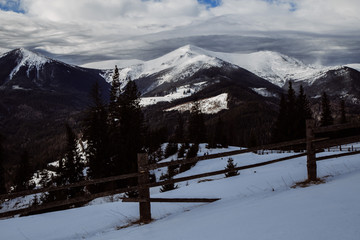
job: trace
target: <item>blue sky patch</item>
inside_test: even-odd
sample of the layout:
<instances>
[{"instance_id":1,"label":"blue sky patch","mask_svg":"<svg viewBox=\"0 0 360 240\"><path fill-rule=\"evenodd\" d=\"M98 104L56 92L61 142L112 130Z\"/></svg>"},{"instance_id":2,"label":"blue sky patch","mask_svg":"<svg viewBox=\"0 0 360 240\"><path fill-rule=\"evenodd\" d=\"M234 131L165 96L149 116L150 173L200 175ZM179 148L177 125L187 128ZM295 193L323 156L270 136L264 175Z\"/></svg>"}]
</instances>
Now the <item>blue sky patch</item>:
<instances>
[{"instance_id":1,"label":"blue sky patch","mask_svg":"<svg viewBox=\"0 0 360 240\"><path fill-rule=\"evenodd\" d=\"M209 7L216 7L220 5L221 4L221 0L196 0L201 4L203 4L208 6Z\"/></svg>"},{"instance_id":2,"label":"blue sky patch","mask_svg":"<svg viewBox=\"0 0 360 240\"><path fill-rule=\"evenodd\" d=\"M8 0L10 1L5 1L5 3L0 3L0 9L4 11L11 11L19 13L24 13L24 11L25 10L21 9L20 5L20 1L14 0Z\"/></svg>"}]
</instances>

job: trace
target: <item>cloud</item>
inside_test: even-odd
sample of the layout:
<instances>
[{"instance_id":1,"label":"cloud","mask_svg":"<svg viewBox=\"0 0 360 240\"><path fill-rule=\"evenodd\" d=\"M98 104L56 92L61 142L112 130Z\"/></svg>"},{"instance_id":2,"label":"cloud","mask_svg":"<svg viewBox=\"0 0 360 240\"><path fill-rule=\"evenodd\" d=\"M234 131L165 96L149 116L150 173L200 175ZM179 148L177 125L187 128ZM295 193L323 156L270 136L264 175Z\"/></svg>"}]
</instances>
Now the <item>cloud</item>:
<instances>
[{"instance_id":1,"label":"cloud","mask_svg":"<svg viewBox=\"0 0 360 240\"><path fill-rule=\"evenodd\" d=\"M4 51L19 47L26 47L70 63L79 64L117 59L137 59L146 60L189 43L212 50L246 52L261 50L273 50L299 57L308 62L317 61L326 64L353 61L360 62L360 50L356 47L360 42L360 19L358 13L360 9L360 1L356 0L228 0L218 1L210 8L205 4L212 0L106 0L30 0L8 1L0 0L0 5L17 2L23 13L17 13L9 11L0 11L0 22L5 23L0 26L0 50Z\"/></svg>"}]
</instances>

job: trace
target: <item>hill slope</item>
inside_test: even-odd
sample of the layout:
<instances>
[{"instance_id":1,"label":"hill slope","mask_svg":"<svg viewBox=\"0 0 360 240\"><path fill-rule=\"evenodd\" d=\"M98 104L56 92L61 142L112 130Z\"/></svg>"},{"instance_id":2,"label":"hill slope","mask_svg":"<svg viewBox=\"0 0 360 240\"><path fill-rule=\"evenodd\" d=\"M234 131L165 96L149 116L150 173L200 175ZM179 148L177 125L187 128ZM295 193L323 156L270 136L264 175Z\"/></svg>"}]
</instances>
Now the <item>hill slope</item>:
<instances>
[{"instance_id":1,"label":"hill slope","mask_svg":"<svg viewBox=\"0 0 360 240\"><path fill-rule=\"evenodd\" d=\"M117 202L107 203L100 199L85 207L63 211L12 219L0 220L0 230L4 239L20 240L25 239L65 239L69 240L76 239L107 239L202 239L217 240L225 237L229 239L276 239L280 240L299 239L357 240L359 235L360 189L359 184L353 184L360 181L360 164L357 156L353 156L318 162L318 173L320 177L332 175L326 179L327 183L305 188L290 189L295 182L304 180L306 176L306 158L301 158L261 167L242 171L240 175L230 178L225 178L221 175L207 178L203 181L194 180L181 184L179 189L159 194L159 188L152 189L151 197L220 197L221 200L210 204L188 203L152 203L152 215L155 221L146 225L130 224L138 219L138 204ZM251 153L233 156L234 160L239 166L286 156L291 154L272 154L258 155ZM182 174L182 176L222 169L226 164L226 159L214 159L199 163L189 171ZM202 149L201 154L206 151L219 151Z\"/></svg>"}]
</instances>

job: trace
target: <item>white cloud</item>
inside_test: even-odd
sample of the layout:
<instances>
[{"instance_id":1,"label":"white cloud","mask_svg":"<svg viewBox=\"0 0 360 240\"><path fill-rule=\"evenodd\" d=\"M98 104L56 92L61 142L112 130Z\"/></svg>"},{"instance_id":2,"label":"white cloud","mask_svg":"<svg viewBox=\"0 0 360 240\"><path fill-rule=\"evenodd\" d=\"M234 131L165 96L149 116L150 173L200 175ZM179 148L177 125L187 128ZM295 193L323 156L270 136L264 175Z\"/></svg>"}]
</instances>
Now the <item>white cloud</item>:
<instances>
[{"instance_id":1,"label":"white cloud","mask_svg":"<svg viewBox=\"0 0 360 240\"><path fill-rule=\"evenodd\" d=\"M17 47L24 47L45 51L68 62L80 64L95 61L118 59L144 59L157 54L149 51L163 51L171 50L179 45L189 43L211 47L215 50L230 51L251 51L255 49L281 51L292 48L301 55L306 51L311 55L317 55L329 49L330 52L341 51L345 52L356 51L360 56L360 49L355 49L354 45L359 45L360 33L360 19L358 13L360 9L360 0L274 0L270 1L258 0L222 0L220 6L213 8L209 8L195 0L55 0L19 0L25 14L0 11L0 22L5 23L0 26L0 49L11 49ZM215 35L220 36L224 35L223 40L214 38ZM228 44L232 38L233 42Z\"/></svg>"}]
</instances>

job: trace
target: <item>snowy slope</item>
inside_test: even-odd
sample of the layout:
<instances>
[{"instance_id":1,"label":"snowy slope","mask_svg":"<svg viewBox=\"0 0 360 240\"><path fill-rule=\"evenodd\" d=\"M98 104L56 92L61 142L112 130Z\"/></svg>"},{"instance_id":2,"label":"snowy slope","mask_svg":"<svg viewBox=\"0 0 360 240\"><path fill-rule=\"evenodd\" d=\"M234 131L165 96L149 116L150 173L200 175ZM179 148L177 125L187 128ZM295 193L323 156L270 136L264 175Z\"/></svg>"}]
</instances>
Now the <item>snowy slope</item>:
<instances>
[{"instance_id":1,"label":"snowy slope","mask_svg":"<svg viewBox=\"0 0 360 240\"><path fill-rule=\"evenodd\" d=\"M348 64L344 66L347 66L356 70L360 72L360 64Z\"/></svg>"},{"instance_id":2,"label":"snowy slope","mask_svg":"<svg viewBox=\"0 0 360 240\"><path fill-rule=\"evenodd\" d=\"M224 93L210 98L202 99L197 102L199 105L199 109L202 113L207 114L214 114L219 112L219 111L228 109L228 93ZM189 102L164 110L167 111L178 111L180 112L191 111L194 105L194 102Z\"/></svg>"},{"instance_id":3,"label":"snowy slope","mask_svg":"<svg viewBox=\"0 0 360 240\"><path fill-rule=\"evenodd\" d=\"M317 79L326 75L329 70L334 70L339 69L343 66L337 66L329 67L310 65L305 64L299 60L276 52L268 51L262 51L251 53L229 53L208 51L192 45L186 45L154 60L147 61L143 63L123 68L120 72L121 79L125 80L129 77L132 79L136 79L150 76L154 74L162 73L156 84L154 84L150 90L166 82L177 81L192 75L201 68L208 68L212 66L222 67L225 62L246 69L280 87L283 87L287 81L291 80L296 81L303 81L310 85ZM357 66L357 63L351 66Z\"/></svg>"},{"instance_id":4,"label":"snowy slope","mask_svg":"<svg viewBox=\"0 0 360 240\"><path fill-rule=\"evenodd\" d=\"M29 77L29 72L33 69L39 70L43 67L42 66L49 62L53 61L52 60L46 57L36 53L27 50L23 48L22 48L15 50L16 52L20 57L17 65L10 74L9 78L12 79L15 74L20 70L20 68L24 66L27 67L27 74Z\"/></svg>"},{"instance_id":5,"label":"snowy slope","mask_svg":"<svg viewBox=\"0 0 360 240\"><path fill-rule=\"evenodd\" d=\"M215 52L211 51L203 50L204 54L218 58L248 70L282 88L288 80L299 81L305 81L309 84L311 84L320 77L325 75L327 71L341 68L340 66L330 67L326 67L310 65L305 64L299 60L276 52L268 51L261 51L247 54Z\"/></svg>"},{"instance_id":6,"label":"snowy slope","mask_svg":"<svg viewBox=\"0 0 360 240\"><path fill-rule=\"evenodd\" d=\"M131 224L138 219L138 204L117 202L103 203L95 200L92 206L26 217L0 220L1 239L21 240L26 239L68 239L110 240L121 239L176 239L205 239L209 240L228 239L254 239L300 240L304 239L317 240L321 239L332 240L358 240L360 235L360 204L360 165L357 155L318 162L318 176L326 178L327 183L303 188L290 188L293 184L306 178L306 161L305 157L243 171L236 177L226 178L222 175L204 178L203 181L195 180L179 184L181 188L160 194L158 188L152 188L152 197L220 197L221 200L210 204L192 203L152 203L152 215L155 221L146 225ZM232 157L238 166L284 157L294 153L277 153L260 155L249 153ZM201 161L188 172L183 173L177 177L216 170L225 168L227 158ZM207 150L203 145L199 154L221 152L221 149Z\"/></svg>"},{"instance_id":7,"label":"snowy slope","mask_svg":"<svg viewBox=\"0 0 360 240\"><path fill-rule=\"evenodd\" d=\"M148 77L155 74L159 74L156 79L156 80L145 92L150 91L160 85L167 82L178 81L191 76L201 69L205 69L216 66L219 67L223 66L223 61L212 56L207 55L205 50L190 45L186 45L167 54L161 57L139 64L120 69L119 70L120 78L125 85L128 78L133 80Z\"/></svg>"}]
</instances>

